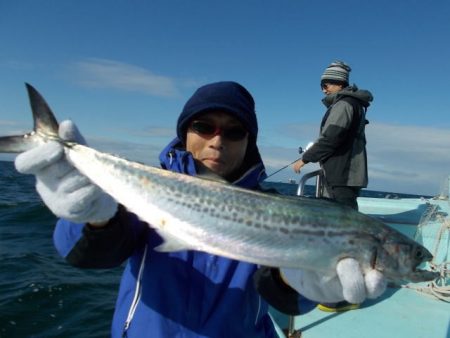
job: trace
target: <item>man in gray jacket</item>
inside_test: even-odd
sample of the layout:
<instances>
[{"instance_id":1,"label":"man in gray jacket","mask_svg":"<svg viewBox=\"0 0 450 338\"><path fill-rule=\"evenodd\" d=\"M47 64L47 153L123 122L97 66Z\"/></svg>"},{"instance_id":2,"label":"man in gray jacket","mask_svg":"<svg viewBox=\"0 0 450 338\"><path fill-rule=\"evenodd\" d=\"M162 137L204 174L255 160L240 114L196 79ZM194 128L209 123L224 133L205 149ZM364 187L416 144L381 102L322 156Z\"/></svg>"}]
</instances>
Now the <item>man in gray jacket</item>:
<instances>
[{"instance_id":1,"label":"man in gray jacket","mask_svg":"<svg viewBox=\"0 0 450 338\"><path fill-rule=\"evenodd\" d=\"M358 210L357 198L362 188L367 187L368 182L365 126L368 122L365 117L367 108L373 99L372 94L366 90L359 90L356 85L349 86L349 73L352 69L342 61L335 61L328 66L321 77L321 88L326 97L322 100L327 108L320 127L320 135L313 145L304 153L302 158L293 164L293 170L299 174L301 167L310 162L319 162L324 173L324 187L323 196L333 199L340 203L347 205Z\"/></svg>"}]
</instances>

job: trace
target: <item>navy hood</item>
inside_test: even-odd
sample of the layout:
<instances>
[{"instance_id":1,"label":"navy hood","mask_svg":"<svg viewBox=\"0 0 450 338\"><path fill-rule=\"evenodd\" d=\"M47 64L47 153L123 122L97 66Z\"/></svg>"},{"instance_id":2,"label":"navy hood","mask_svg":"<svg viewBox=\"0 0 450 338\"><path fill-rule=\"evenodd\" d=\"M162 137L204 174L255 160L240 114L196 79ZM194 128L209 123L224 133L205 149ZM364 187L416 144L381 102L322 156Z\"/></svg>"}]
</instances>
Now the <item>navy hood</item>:
<instances>
[{"instance_id":1,"label":"navy hood","mask_svg":"<svg viewBox=\"0 0 450 338\"><path fill-rule=\"evenodd\" d=\"M243 86L238 83L230 81L225 81L208 84L199 88L186 103L178 119L177 126L177 135L179 139L185 142L186 135L189 122L197 115L211 111L219 110L228 113L238 119L243 125L249 133L252 140L256 142L258 131L258 125L255 110L255 105L253 97Z\"/></svg>"}]
</instances>

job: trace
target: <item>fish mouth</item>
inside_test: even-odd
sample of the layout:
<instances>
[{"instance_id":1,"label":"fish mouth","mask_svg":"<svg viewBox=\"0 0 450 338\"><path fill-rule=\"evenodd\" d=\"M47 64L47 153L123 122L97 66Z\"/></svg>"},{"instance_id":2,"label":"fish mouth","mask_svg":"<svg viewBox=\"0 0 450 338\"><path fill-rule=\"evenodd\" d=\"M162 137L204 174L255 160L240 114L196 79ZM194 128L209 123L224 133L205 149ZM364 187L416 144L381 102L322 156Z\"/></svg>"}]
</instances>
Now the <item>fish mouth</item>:
<instances>
[{"instance_id":1,"label":"fish mouth","mask_svg":"<svg viewBox=\"0 0 450 338\"><path fill-rule=\"evenodd\" d=\"M433 280L439 277L440 273L439 272L427 270L419 267L423 267L424 264L432 261L433 255L425 248L420 246L416 248L414 255L417 262L416 266L412 267L412 272L409 277L411 282L423 282Z\"/></svg>"},{"instance_id":2,"label":"fish mouth","mask_svg":"<svg viewBox=\"0 0 450 338\"><path fill-rule=\"evenodd\" d=\"M398 261L393 267L384 270L385 276L388 281L395 284L400 283L400 284L412 282L413 283L425 282L434 280L440 277L440 272L434 271L432 266L426 263L432 262L433 256L426 248L418 245L407 259Z\"/></svg>"},{"instance_id":3,"label":"fish mouth","mask_svg":"<svg viewBox=\"0 0 450 338\"><path fill-rule=\"evenodd\" d=\"M424 282L433 280L437 279L440 275L440 273L436 271L429 270L424 268L424 264L428 262L432 261L433 257L427 250L423 250L423 248L417 250L416 256L417 262L416 266L413 266L411 273L408 274L407 279L411 282L417 283L418 282Z\"/></svg>"},{"instance_id":4,"label":"fish mouth","mask_svg":"<svg viewBox=\"0 0 450 338\"><path fill-rule=\"evenodd\" d=\"M394 272L390 271L384 271L386 279L391 283L395 284L400 283L400 284L407 283L417 283L431 281L435 280L440 277L440 272L429 270L422 268L418 268L417 266L412 268L409 272L403 273Z\"/></svg>"},{"instance_id":5,"label":"fish mouth","mask_svg":"<svg viewBox=\"0 0 450 338\"><path fill-rule=\"evenodd\" d=\"M419 282L424 282L433 280L437 279L440 275L440 273L436 271L432 271L423 269L420 269L414 268L412 272L408 277L409 281L416 283Z\"/></svg>"}]
</instances>

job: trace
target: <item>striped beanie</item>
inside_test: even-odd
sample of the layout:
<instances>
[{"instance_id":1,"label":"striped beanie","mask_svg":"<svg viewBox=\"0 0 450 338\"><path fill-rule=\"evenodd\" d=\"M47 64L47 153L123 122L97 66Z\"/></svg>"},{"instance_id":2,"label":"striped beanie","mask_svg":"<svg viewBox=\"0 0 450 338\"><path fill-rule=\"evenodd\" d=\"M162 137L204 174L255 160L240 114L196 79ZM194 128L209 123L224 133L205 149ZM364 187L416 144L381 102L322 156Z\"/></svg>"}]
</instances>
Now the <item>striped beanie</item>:
<instances>
[{"instance_id":1,"label":"striped beanie","mask_svg":"<svg viewBox=\"0 0 450 338\"><path fill-rule=\"evenodd\" d=\"M321 77L321 85L328 83L334 84L343 85L344 87L349 85L349 74L351 70L350 66L341 61L335 61L330 64L325 70Z\"/></svg>"}]
</instances>

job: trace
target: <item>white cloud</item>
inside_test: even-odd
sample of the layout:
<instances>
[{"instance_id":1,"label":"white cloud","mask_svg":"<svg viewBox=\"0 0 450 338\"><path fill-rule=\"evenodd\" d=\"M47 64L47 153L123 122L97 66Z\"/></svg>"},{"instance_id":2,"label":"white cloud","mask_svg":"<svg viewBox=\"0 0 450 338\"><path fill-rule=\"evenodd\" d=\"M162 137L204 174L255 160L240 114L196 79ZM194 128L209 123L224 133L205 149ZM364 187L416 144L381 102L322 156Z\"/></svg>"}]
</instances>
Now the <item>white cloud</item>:
<instances>
[{"instance_id":1,"label":"white cloud","mask_svg":"<svg viewBox=\"0 0 450 338\"><path fill-rule=\"evenodd\" d=\"M434 195L441 192L443 182L450 174L450 131L443 128L384 124L371 122L366 129L368 143L369 181L368 189L413 194ZM297 154L296 148L276 148L261 146L261 152L269 174L291 162ZM307 139L313 135L311 126L299 125L291 125L288 135L297 135L297 142L303 142L300 138ZM293 177L300 179L298 175L294 174L291 168L287 168L272 178L274 180L285 181ZM317 167L313 165L307 165L302 174L315 170ZM283 135L287 134L286 129Z\"/></svg>"},{"instance_id":2,"label":"white cloud","mask_svg":"<svg viewBox=\"0 0 450 338\"><path fill-rule=\"evenodd\" d=\"M0 61L0 66L3 67L10 69L17 70L32 70L36 68L36 64L19 60L4 60Z\"/></svg>"},{"instance_id":3,"label":"white cloud","mask_svg":"<svg viewBox=\"0 0 450 338\"><path fill-rule=\"evenodd\" d=\"M18 124L17 121L7 120L0 120L0 126L8 126L6 127L14 126Z\"/></svg>"},{"instance_id":4,"label":"white cloud","mask_svg":"<svg viewBox=\"0 0 450 338\"><path fill-rule=\"evenodd\" d=\"M442 128L414 126L406 126L372 123L367 129L369 166L369 178L376 183L383 182L388 186L399 188L399 192L412 192L416 190L421 190L429 194L439 193L441 183L450 173L450 155L448 149L450 149L450 131Z\"/></svg>"},{"instance_id":5,"label":"white cloud","mask_svg":"<svg viewBox=\"0 0 450 338\"><path fill-rule=\"evenodd\" d=\"M175 136L175 131L173 127L147 127L141 130L129 130L129 133L132 134L139 136L146 137L158 137L171 138Z\"/></svg>"},{"instance_id":6,"label":"white cloud","mask_svg":"<svg viewBox=\"0 0 450 338\"><path fill-rule=\"evenodd\" d=\"M30 131L32 128L31 122L26 124L17 121L7 120L0 120L0 136L16 135L20 135Z\"/></svg>"},{"instance_id":7,"label":"white cloud","mask_svg":"<svg viewBox=\"0 0 450 338\"><path fill-rule=\"evenodd\" d=\"M167 76L157 75L146 69L132 65L111 60L93 58L89 58L75 63L74 67L78 77L78 82L84 85L92 87L111 88L129 91L143 92L154 96L171 97L179 95L179 91L175 84L174 80Z\"/></svg>"},{"instance_id":8,"label":"white cloud","mask_svg":"<svg viewBox=\"0 0 450 338\"><path fill-rule=\"evenodd\" d=\"M163 147L154 145L131 142L119 142L114 140L103 138L90 138L89 146L100 151L110 153L124 158L132 161L136 161L148 164L154 166L159 166L158 156Z\"/></svg>"}]
</instances>

